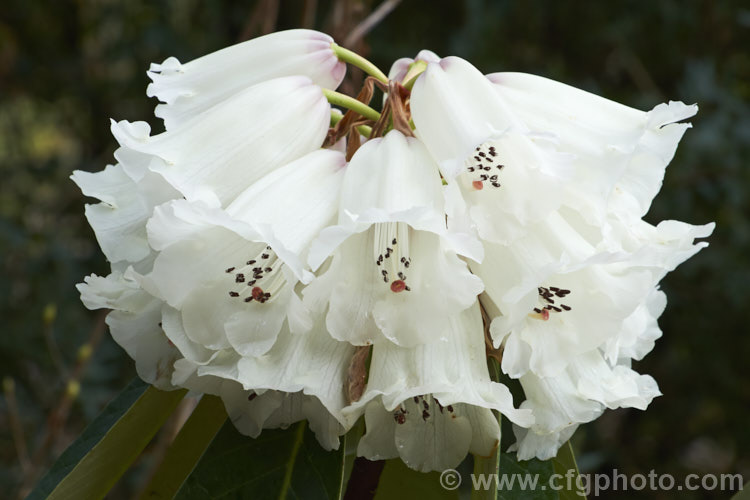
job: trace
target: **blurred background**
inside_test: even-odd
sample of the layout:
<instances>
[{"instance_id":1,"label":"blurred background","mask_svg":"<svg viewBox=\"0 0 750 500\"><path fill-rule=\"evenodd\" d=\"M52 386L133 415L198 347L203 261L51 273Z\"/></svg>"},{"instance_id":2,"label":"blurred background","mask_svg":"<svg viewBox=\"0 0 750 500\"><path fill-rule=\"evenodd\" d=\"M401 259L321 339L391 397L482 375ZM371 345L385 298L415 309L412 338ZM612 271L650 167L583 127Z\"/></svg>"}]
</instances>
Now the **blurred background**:
<instances>
[{"instance_id":1,"label":"blurred background","mask_svg":"<svg viewBox=\"0 0 750 500\"><path fill-rule=\"evenodd\" d=\"M746 316L750 298L750 9L747 1L662 0L658 2L612 1L605 2L454 0L332 0L184 1L106 0L5 0L0 7L0 300L3 332L0 336L0 375L4 379L0 404L0 491L12 498L32 484L97 413L135 375L133 364L107 334L100 314L83 309L74 286L88 273L107 274L107 265L83 216L84 197L68 178L74 169L97 171L112 161L116 143L109 133L109 119L148 120L156 132L164 128L152 115L156 101L145 96L147 65L174 55L184 62L222 47L280 29L307 27L329 32L338 42L367 56L386 72L393 61L428 47L442 56L456 55L469 59L484 72L519 71L547 76L644 110L668 99L700 104L700 111L682 142L648 218L652 222L673 218L697 224L717 221L709 247L663 280L670 304L659 322L665 334L652 353L635 368L656 378L663 393L646 411L614 410L578 431L574 443L583 472L670 473L680 479L691 473L740 473L750 481L750 329ZM124 477L111 498L129 498L139 490L168 438L169 428L153 442L138 468ZM674 492L607 492L605 498L675 498ZM727 498L728 492L682 492L680 498ZM350 71L343 91L356 93L363 75Z\"/></svg>"}]
</instances>

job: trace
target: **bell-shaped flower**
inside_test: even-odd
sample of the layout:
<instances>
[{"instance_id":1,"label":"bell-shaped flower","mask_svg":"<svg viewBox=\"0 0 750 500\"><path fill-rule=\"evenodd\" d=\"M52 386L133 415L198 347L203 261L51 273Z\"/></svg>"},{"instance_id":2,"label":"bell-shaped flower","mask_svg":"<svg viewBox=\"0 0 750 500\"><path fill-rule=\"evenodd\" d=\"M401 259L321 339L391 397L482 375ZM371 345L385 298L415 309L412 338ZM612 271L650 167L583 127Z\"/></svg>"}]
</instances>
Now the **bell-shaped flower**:
<instances>
[{"instance_id":1,"label":"bell-shaped flower","mask_svg":"<svg viewBox=\"0 0 750 500\"><path fill-rule=\"evenodd\" d=\"M92 173L78 170L73 172L71 178L80 188L84 195L98 198L101 202L95 205L87 204L85 208L86 217L94 231L98 242L105 256L112 263L122 262L134 264L144 261L151 262L152 251L147 243L146 224L155 206L178 197L179 193L158 174L149 171L136 180L130 176L121 164L107 166L103 171ZM138 271L144 271L138 266Z\"/></svg>"},{"instance_id":2,"label":"bell-shaped flower","mask_svg":"<svg viewBox=\"0 0 750 500\"><path fill-rule=\"evenodd\" d=\"M77 285L83 304L90 309L111 309L105 320L113 338L135 362L137 372L140 378L162 390L171 390L177 388L171 384L174 362L182 357L180 353L165 334L162 324L162 315L163 301L144 291L134 276L131 269L124 273L116 271L106 277L92 275L85 278L83 283Z\"/></svg>"},{"instance_id":3,"label":"bell-shaped flower","mask_svg":"<svg viewBox=\"0 0 750 500\"><path fill-rule=\"evenodd\" d=\"M202 200L212 204L228 205L238 194L269 172L319 148L326 135L330 119L330 106L320 90L308 77L291 76L266 81L247 88L185 121L169 131L153 136L148 136L149 128L145 123L112 122L112 131L121 146L114 155L136 179L148 171L159 173L189 201Z\"/></svg>"},{"instance_id":4,"label":"bell-shaped flower","mask_svg":"<svg viewBox=\"0 0 750 500\"><path fill-rule=\"evenodd\" d=\"M336 151L318 150L272 172L243 192L226 209L180 200L158 207L148 225L150 245L159 252L151 272L142 278L143 286L179 311L187 338L211 351L231 349L242 355L257 356L270 350L285 319L294 332L310 329L311 321L295 291L296 283L313 277L303 266L304 255L309 244L319 231L334 220L345 162L344 155Z\"/></svg>"},{"instance_id":5,"label":"bell-shaped flower","mask_svg":"<svg viewBox=\"0 0 750 500\"><path fill-rule=\"evenodd\" d=\"M628 220L642 217L647 212L653 198L660 190L666 166L671 161L683 133L692 125L678 122L697 114L697 106L672 101L667 104L660 104L650 111L644 112L564 84L539 76L520 73L495 73L487 76L512 113L531 131L554 135L559 150L576 156L575 164L580 171L578 189L591 183L585 179L595 179L609 173L616 175L610 191L601 193L608 197L608 211ZM590 197L577 196L580 202L590 201Z\"/></svg>"},{"instance_id":6,"label":"bell-shaped flower","mask_svg":"<svg viewBox=\"0 0 750 500\"><path fill-rule=\"evenodd\" d=\"M643 309L645 300L665 274L706 246L705 242L694 243L694 239L709 236L715 225L694 226L676 221L664 221L656 227L639 220L627 224L613 217L609 219L605 231L588 230L584 220L553 212L546 222L532 226L532 230L509 247L485 242L485 259L480 263L471 263L471 268L485 283L485 292L482 301L493 319L491 329L496 348L504 341L503 371L516 379L529 370L541 376L553 376L561 370L576 356L597 347L618 334L623 323L631 318L637 308Z\"/></svg>"},{"instance_id":7,"label":"bell-shaped flower","mask_svg":"<svg viewBox=\"0 0 750 500\"><path fill-rule=\"evenodd\" d=\"M152 82L147 89L147 94L151 97L155 96L164 103L156 107L155 114L164 120L167 130L174 129L198 114L252 85L276 78L296 75L309 77L314 84L324 88L335 89L343 79L346 69L345 64L338 60L331 47L333 39L326 34L310 30L297 29L274 33L230 46L183 64L173 57L169 57L161 64L152 63L148 75Z\"/></svg>"},{"instance_id":8,"label":"bell-shaped flower","mask_svg":"<svg viewBox=\"0 0 750 500\"><path fill-rule=\"evenodd\" d=\"M527 399L519 407L533 411L535 419L534 424L528 428L514 426L517 442L518 457L523 460L535 457L544 460L556 456L558 449L572 434L579 424L589 422L599 417L604 410L629 407L645 410L654 398L661 394L654 379L647 375L641 375L630 369L630 358L625 358L612 362L606 360L602 350L594 349L577 357L561 372L551 377L544 377L528 372L519 378ZM642 335L648 337L651 333L651 325L632 323L625 328L633 330L625 335L638 337ZM657 318L651 317L654 324Z\"/></svg>"},{"instance_id":9,"label":"bell-shaped flower","mask_svg":"<svg viewBox=\"0 0 750 500\"><path fill-rule=\"evenodd\" d=\"M231 379L209 375L197 376L195 372L196 365L182 359L175 364L175 383L196 393L215 395L221 397L230 420L239 432L256 439L264 429L287 428L294 423L306 420L321 446L327 450L339 449L339 437L346 432L341 424L316 397L299 392L294 393L271 390L246 390L243 385Z\"/></svg>"},{"instance_id":10,"label":"bell-shaped flower","mask_svg":"<svg viewBox=\"0 0 750 500\"><path fill-rule=\"evenodd\" d=\"M449 318L446 340L407 348L388 343L374 345L366 388L360 400L343 411L355 420L364 411L366 431L359 444L357 454L372 460L400 457L409 467L420 471L441 470L454 467L461 462L468 452L488 457L499 444L500 428L491 410L496 410L513 422L528 427L533 421L530 410L514 409L510 392L505 385L490 380L486 361L484 332L479 305L475 305Z\"/></svg>"},{"instance_id":11,"label":"bell-shaped flower","mask_svg":"<svg viewBox=\"0 0 750 500\"><path fill-rule=\"evenodd\" d=\"M416 133L439 164L441 172L446 179L447 214L456 222L468 219L476 227L481 238L498 243L507 244L524 234L526 225L543 220L550 212L558 208L564 199L566 184L573 174L570 164L571 157L558 152L549 137L531 133L515 116L484 75L466 61L455 57L450 57L431 63L416 82L411 95L411 107ZM458 222L463 230L470 224Z\"/></svg>"},{"instance_id":12,"label":"bell-shaped flower","mask_svg":"<svg viewBox=\"0 0 750 500\"><path fill-rule=\"evenodd\" d=\"M314 311L322 313L328 308L326 325L333 338L365 346L386 339L400 345L414 345L443 337L448 320L473 304L482 289L481 281L471 273L456 252L480 259L481 247L465 235L447 234L440 179L437 167L421 143L394 130L384 137L368 140L352 157L344 178L337 225L325 229L311 247L309 261L315 270L333 253L332 261L303 291L305 303Z\"/></svg>"},{"instance_id":13,"label":"bell-shaped flower","mask_svg":"<svg viewBox=\"0 0 750 500\"><path fill-rule=\"evenodd\" d=\"M519 285L504 282L502 273L492 274L489 270L494 262L488 260L482 264L482 271L478 271L486 285L485 301L491 301L502 314L493 318L490 329L495 346L504 345L502 368L505 373L516 379L530 370L541 376L552 376L558 374L579 355L597 347L618 332L623 321L630 316L654 285L652 274L647 270L621 262L601 263L592 262L575 270L553 273L535 287L529 282ZM512 266L512 252L492 251L497 256L505 254L509 260L503 265Z\"/></svg>"},{"instance_id":14,"label":"bell-shaped flower","mask_svg":"<svg viewBox=\"0 0 750 500\"><path fill-rule=\"evenodd\" d=\"M184 360L178 363L175 383L183 384L184 373L198 378L197 384L203 379L217 378L235 381L241 384L246 398L249 393L263 395L271 393L282 394L304 394L310 404L315 399L310 411L323 411L337 422L337 432L320 443L329 449L337 446L338 436L347 430L348 421L342 414L342 410L348 403L345 397L345 389L349 374L349 368L355 348L351 344L334 340L325 329L323 316L319 316L311 331L301 334L291 332L287 326L283 327L276 342L268 352L258 357L242 356L230 350L220 352L207 362L200 363ZM259 424L257 432L263 427Z\"/></svg>"}]
</instances>

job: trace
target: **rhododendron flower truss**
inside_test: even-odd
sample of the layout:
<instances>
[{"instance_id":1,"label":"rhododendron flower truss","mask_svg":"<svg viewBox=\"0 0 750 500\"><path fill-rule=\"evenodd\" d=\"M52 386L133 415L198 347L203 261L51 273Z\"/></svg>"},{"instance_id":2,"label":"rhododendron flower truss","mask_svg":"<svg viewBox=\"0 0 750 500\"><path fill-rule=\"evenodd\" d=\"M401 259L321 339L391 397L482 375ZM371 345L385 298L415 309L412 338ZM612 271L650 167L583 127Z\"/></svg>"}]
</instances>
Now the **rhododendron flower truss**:
<instances>
[{"instance_id":1,"label":"rhododendron flower truss","mask_svg":"<svg viewBox=\"0 0 750 500\"><path fill-rule=\"evenodd\" d=\"M291 30L245 42L183 64L172 57L150 67L148 94L161 100L156 110L167 131L153 134L145 122L112 121L116 162L95 173L77 171L71 176L85 194L100 201L86 207L86 216L112 269L108 277L88 276L78 287L86 307L111 309L107 321L114 339L134 358L139 377L158 387L220 396L235 427L248 436L306 420L325 450L339 448L340 438L362 419L366 428L355 449L370 460L398 458L420 472L456 467L468 453L490 458L500 445L500 415L513 422L518 459L551 459L579 426L616 407L646 408L660 392L655 380L630 366L648 353L662 334L657 320L668 304L659 280L708 244L694 240L710 236L714 226L668 221L652 224L642 220L661 187L665 170L698 107L673 101L643 112L539 76L508 72L484 75L467 61L422 50L415 59L399 58L387 74L318 31ZM371 74L356 98L336 92L348 62ZM369 106L375 84L385 94L380 113ZM508 383L524 392L514 406Z\"/></svg>"}]
</instances>

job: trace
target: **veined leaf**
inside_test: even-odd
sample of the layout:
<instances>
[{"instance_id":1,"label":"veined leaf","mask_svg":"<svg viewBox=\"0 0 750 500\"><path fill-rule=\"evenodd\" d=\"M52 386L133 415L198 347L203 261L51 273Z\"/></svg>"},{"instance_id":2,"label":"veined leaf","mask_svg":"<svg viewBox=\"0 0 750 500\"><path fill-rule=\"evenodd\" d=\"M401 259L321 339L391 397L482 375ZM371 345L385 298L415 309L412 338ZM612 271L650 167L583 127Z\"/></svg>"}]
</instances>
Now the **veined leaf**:
<instances>
[{"instance_id":1,"label":"veined leaf","mask_svg":"<svg viewBox=\"0 0 750 500\"><path fill-rule=\"evenodd\" d=\"M182 500L244 498L251 498L255 500L298 499L339 499L342 495L345 447L343 441L337 451L328 452L321 448L314 435L303 422L284 430L264 430L258 438L254 439L240 434L228 420L216 436L196 467L180 489L176 498Z\"/></svg>"},{"instance_id":2,"label":"veined leaf","mask_svg":"<svg viewBox=\"0 0 750 500\"><path fill-rule=\"evenodd\" d=\"M499 443L491 457L482 457L474 456L474 467L473 472L475 477L482 475L486 477L490 477L494 474L498 474L501 453ZM497 500L498 486L497 481L491 481L486 487L478 488L474 488L472 481L471 496L471 500Z\"/></svg>"},{"instance_id":3,"label":"veined leaf","mask_svg":"<svg viewBox=\"0 0 750 500\"><path fill-rule=\"evenodd\" d=\"M83 498L90 499L103 498L119 478L138 456L184 396L185 390L166 392L157 390L137 378L124 389L85 430L81 436L64 452L51 469L27 498L32 499L70 500Z\"/></svg>"},{"instance_id":4,"label":"veined leaf","mask_svg":"<svg viewBox=\"0 0 750 500\"><path fill-rule=\"evenodd\" d=\"M731 498L731 500L750 500L750 483L749 481L746 485Z\"/></svg>"},{"instance_id":5,"label":"veined leaf","mask_svg":"<svg viewBox=\"0 0 750 500\"><path fill-rule=\"evenodd\" d=\"M172 499L192 471L226 420L227 416L223 403L219 397L210 395L204 395L168 449L164 458L141 497L143 500L150 499Z\"/></svg>"},{"instance_id":6,"label":"veined leaf","mask_svg":"<svg viewBox=\"0 0 750 500\"><path fill-rule=\"evenodd\" d=\"M580 474L570 442L568 442L560 448L557 455L552 461L554 472L565 478L570 477L572 478L569 489L565 483L566 488L558 492L560 500L578 500L586 498L585 492L582 487L583 486L579 478ZM570 473L571 469L575 474Z\"/></svg>"},{"instance_id":7,"label":"veined leaf","mask_svg":"<svg viewBox=\"0 0 750 500\"><path fill-rule=\"evenodd\" d=\"M551 460L543 461L535 459L524 461L518 461L515 454L502 453L500 459L497 499L504 500L585 500L586 496L580 486L578 478L579 472L569 442L561 447L557 457Z\"/></svg>"}]
</instances>

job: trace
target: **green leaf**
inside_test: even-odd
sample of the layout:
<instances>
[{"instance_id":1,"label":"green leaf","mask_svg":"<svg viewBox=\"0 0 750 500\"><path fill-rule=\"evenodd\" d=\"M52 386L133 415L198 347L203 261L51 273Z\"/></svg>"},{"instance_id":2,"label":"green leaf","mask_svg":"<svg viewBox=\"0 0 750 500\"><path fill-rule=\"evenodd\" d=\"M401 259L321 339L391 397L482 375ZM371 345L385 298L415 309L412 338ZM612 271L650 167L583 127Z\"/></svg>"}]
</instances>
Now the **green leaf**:
<instances>
[{"instance_id":1,"label":"green leaf","mask_svg":"<svg viewBox=\"0 0 750 500\"><path fill-rule=\"evenodd\" d=\"M750 500L750 483L749 481L746 485L731 498L731 500Z\"/></svg>"},{"instance_id":2,"label":"green leaf","mask_svg":"<svg viewBox=\"0 0 750 500\"><path fill-rule=\"evenodd\" d=\"M441 487L441 473L437 472L423 473L409 469L399 458L386 461L375 496L375 500L387 500L407 498L438 500L457 500L459 496L458 489L451 490Z\"/></svg>"},{"instance_id":3,"label":"green leaf","mask_svg":"<svg viewBox=\"0 0 750 500\"><path fill-rule=\"evenodd\" d=\"M342 447L344 451L344 472L342 480L345 490L349 480L353 467L355 461L357 457L357 448L360 440L365 431L364 419L358 419L349 431L345 435L343 438Z\"/></svg>"},{"instance_id":4,"label":"green leaf","mask_svg":"<svg viewBox=\"0 0 750 500\"><path fill-rule=\"evenodd\" d=\"M169 392L160 391L137 379L125 388L84 431L82 435L60 456L51 469L27 498L28 500L48 498L53 500L90 498L102 498L137 457L184 396L185 390Z\"/></svg>"},{"instance_id":5,"label":"green leaf","mask_svg":"<svg viewBox=\"0 0 750 500\"><path fill-rule=\"evenodd\" d=\"M176 498L181 500L206 499L251 498L259 500L284 499L339 499L342 494L345 444L341 444L338 451L328 452L321 448L314 435L307 427L304 421L286 430L264 430L258 438L254 439L241 435L228 420L216 436L196 467L180 489Z\"/></svg>"},{"instance_id":6,"label":"green leaf","mask_svg":"<svg viewBox=\"0 0 750 500\"><path fill-rule=\"evenodd\" d=\"M566 443L561 448L556 458L546 461L534 459L525 461L518 461L515 454L502 453L500 459L500 472L497 498L501 500L580 500L586 498L583 490L578 488L579 484L579 473L570 444ZM558 475L551 481L553 474Z\"/></svg>"},{"instance_id":7,"label":"green leaf","mask_svg":"<svg viewBox=\"0 0 750 500\"><path fill-rule=\"evenodd\" d=\"M475 476L483 475L487 477L498 472L499 468L501 454L499 444L494 454L486 458L484 457L474 456L474 467L473 472ZM497 482L493 481L485 488L471 488L471 500L497 500Z\"/></svg>"},{"instance_id":8,"label":"green leaf","mask_svg":"<svg viewBox=\"0 0 750 500\"><path fill-rule=\"evenodd\" d=\"M226 420L227 416L223 403L219 397L208 395L204 395L168 449L164 458L141 497L143 499L172 499L192 471Z\"/></svg>"},{"instance_id":9,"label":"green leaf","mask_svg":"<svg viewBox=\"0 0 750 500\"><path fill-rule=\"evenodd\" d=\"M568 442L560 448L556 457L552 460L554 472L564 477L573 474L568 471L575 471L570 489L565 489L558 492L560 500L586 499L585 492L582 487L583 486L579 478L580 474L570 442Z\"/></svg>"}]
</instances>

